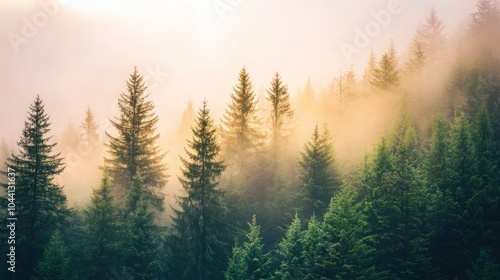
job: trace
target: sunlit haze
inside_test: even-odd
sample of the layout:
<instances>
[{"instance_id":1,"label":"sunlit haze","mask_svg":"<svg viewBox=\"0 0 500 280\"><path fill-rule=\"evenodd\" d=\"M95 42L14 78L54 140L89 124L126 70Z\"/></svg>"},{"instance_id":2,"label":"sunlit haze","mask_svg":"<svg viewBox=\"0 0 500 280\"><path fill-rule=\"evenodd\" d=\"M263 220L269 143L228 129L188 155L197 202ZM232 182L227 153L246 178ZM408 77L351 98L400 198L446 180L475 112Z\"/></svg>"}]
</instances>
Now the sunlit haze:
<instances>
[{"instance_id":1,"label":"sunlit haze","mask_svg":"<svg viewBox=\"0 0 500 280\"><path fill-rule=\"evenodd\" d=\"M5 105L0 112L1 137L11 142L17 141L28 106L38 93L45 99L56 131L60 131L69 119L79 120L87 106L95 110L98 120L113 117L112 107L120 92L124 91L124 82L135 65L143 75L159 71L158 81L149 78L150 91L160 117L161 132L178 123L185 103L191 96L197 108L205 97L220 116L242 66L246 65L256 89L267 88L273 74L278 70L293 94L310 78L316 89L327 87L333 77L353 65L357 76L361 76L371 49L381 53L393 38L400 53L407 49L414 29L422 23L432 6L443 20L446 34L453 35L470 16L475 1L403 1L316 1L203 1L199 0L177 1L117 1L113 0L31 1L4 0L0 2L0 47L1 59L0 68L1 98ZM353 44L356 28L363 29L374 19L371 13L386 9L390 2L395 2L400 13L391 17L389 23L356 54L346 57L341 49L341 43ZM27 20L32 23L37 13L43 13L46 5L49 12L47 24L43 24L43 16L35 19L39 24L27 40L16 44L8 35L14 33L21 36Z\"/></svg>"}]
</instances>

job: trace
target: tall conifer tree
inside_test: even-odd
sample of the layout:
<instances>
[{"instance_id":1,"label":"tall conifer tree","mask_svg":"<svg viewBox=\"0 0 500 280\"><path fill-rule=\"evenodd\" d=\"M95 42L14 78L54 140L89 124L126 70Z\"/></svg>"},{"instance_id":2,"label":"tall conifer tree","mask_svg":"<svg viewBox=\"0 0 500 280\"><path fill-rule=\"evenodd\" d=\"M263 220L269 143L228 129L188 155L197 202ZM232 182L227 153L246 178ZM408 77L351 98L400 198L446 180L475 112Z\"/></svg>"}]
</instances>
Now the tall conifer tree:
<instances>
[{"instance_id":1,"label":"tall conifer tree","mask_svg":"<svg viewBox=\"0 0 500 280\"><path fill-rule=\"evenodd\" d=\"M327 127L321 135L318 126L316 126L311 138L305 145L300 162L301 176L300 176L302 184L300 188L299 195L300 205L305 217L309 217L314 214L321 216L327 208L330 200L339 187L339 180L337 172L335 168L335 159L330 136Z\"/></svg>"},{"instance_id":2,"label":"tall conifer tree","mask_svg":"<svg viewBox=\"0 0 500 280\"><path fill-rule=\"evenodd\" d=\"M116 189L119 199L123 199L131 188L132 178L139 173L144 179L142 190L145 199L159 210L163 209L163 196L161 192L166 183L167 178L165 172L166 168L162 161L164 155L157 144L160 135L155 132L158 118L153 111L155 106L152 101L148 100L147 87L137 69L135 67L127 82L127 92L121 94L118 103L121 115L110 121L119 135L113 136L107 132L106 134L109 140L108 147L109 157L105 159L105 170L109 174L111 182Z\"/></svg>"},{"instance_id":3,"label":"tall conifer tree","mask_svg":"<svg viewBox=\"0 0 500 280\"><path fill-rule=\"evenodd\" d=\"M259 149L262 141L262 136L259 130L260 122L257 116L257 101L249 75L244 67L240 72L239 77L239 81L231 95L231 101L228 108L225 113L222 120L223 125L222 134L222 140L224 148L223 155L226 162L237 172L244 172L251 166L249 166L255 158L256 153Z\"/></svg>"},{"instance_id":4,"label":"tall conifer tree","mask_svg":"<svg viewBox=\"0 0 500 280\"><path fill-rule=\"evenodd\" d=\"M45 247L49 242L53 232L64 224L69 213L66 203L66 198L61 187L54 183L54 177L64 170L63 159L52 151L56 144L51 142L49 117L45 112L44 106L41 98L37 96L28 113L28 118L25 122L20 141L18 142L19 152L8 158L7 164L10 169L1 173L5 175L15 173L15 201L16 205L15 214L19 221L16 225L16 245L17 249L16 262L18 277L28 279L32 274L35 266L41 258ZM8 184L2 184L3 188L8 189Z\"/></svg>"},{"instance_id":5,"label":"tall conifer tree","mask_svg":"<svg viewBox=\"0 0 500 280\"><path fill-rule=\"evenodd\" d=\"M199 111L195 126L192 129L193 137L188 142L186 152L187 158L181 158L183 164L182 175L179 179L185 192L183 196L178 197L178 203L181 209L175 210L174 225L175 234L174 239L175 252L179 252L179 256L183 261L177 269L183 272L182 277L186 279L222 279L221 265L225 263L226 254L225 249L226 245L223 239L225 226L222 222L224 211L222 200L223 193L218 187L220 176L225 167L219 156L220 149L212 117L205 101Z\"/></svg>"}]
</instances>

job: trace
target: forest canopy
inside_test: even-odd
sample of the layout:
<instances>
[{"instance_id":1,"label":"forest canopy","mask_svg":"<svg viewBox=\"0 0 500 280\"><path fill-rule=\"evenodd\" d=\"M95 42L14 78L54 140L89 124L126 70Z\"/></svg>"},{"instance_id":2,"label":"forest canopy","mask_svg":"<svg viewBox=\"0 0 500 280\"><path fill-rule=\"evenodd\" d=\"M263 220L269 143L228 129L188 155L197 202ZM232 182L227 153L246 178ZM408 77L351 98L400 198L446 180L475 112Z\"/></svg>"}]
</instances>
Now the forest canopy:
<instances>
[{"instance_id":1,"label":"forest canopy","mask_svg":"<svg viewBox=\"0 0 500 280\"><path fill-rule=\"evenodd\" d=\"M244 65L232 74L233 84L226 84L228 101L219 115L214 101L189 99L187 104L174 104L184 110L175 130L166 132L158 124L168 114L158 108L146 70L135 66L118 84L117 106L104 127L93 108L82 105L80 121L69 120L63 132L53 130L54 112L51 99L38 94L28 107L23 128L15 145L3 140L0 146L1 205L9 226L0 229L2 279L436 279L500 279L500 58L496 55L500 49L500 11L495 0L479 0L465 27L453 35L445 32L445 23L435 9L430 10L413 34L410 45L406 48L389 39L383 52L372 50L363 70L347 69L334 76L326 89L314 84L304 71L304 85L295 91L289 87L290 80L278 70L268 77L268 84L259 88L253 81L259 70Z\"/></svg>"}]
</instances>

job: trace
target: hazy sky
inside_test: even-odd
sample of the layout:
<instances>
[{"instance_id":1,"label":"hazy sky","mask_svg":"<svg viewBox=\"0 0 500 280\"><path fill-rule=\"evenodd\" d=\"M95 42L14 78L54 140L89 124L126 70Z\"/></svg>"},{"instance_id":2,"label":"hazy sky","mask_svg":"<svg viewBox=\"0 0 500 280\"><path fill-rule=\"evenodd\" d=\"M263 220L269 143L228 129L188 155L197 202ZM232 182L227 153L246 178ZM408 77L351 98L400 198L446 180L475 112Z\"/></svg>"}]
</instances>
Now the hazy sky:
<instances>
[{"instance_id":1,"label":"hazy sky","mask_svg":"<svg viewBox=\"0 0 500 280\"><path fill-rule=\"evenodd\" d=\"M460 24L465 25L475 8L476 0L459 1L453 0L436 1L382 0L372 1L282 0L278 1L252 0L155 0L132 1L114 0L46 0L34 1L0 0L0 96L2 107L0 111L0 137L12 142L18 140L30 105L38 93L42 97L56 133L66 126L68 119L82 120L87 106L95 110L99 123L116 114L113 104L125 89L125 82L135 65L149 81L151 97L155 102L161 128L177 125L188 98L192 97L197 108L205 97L218 115L225 106L240 70L245 64L250 74L256 90L268 87L275 71L279 71L293 93L310 78L317 89L325 86L342 70L347 70L351 63L360 77L371 49L381 53L393 38L401 57L407 48L413 33L433 6L446 25L446 35L454 35ZM359 30L370 32L368 40L361 44L354 42ZM347 45L355 47L357 52L348 57L341 48Z\"/></svg>"}]
</instances>

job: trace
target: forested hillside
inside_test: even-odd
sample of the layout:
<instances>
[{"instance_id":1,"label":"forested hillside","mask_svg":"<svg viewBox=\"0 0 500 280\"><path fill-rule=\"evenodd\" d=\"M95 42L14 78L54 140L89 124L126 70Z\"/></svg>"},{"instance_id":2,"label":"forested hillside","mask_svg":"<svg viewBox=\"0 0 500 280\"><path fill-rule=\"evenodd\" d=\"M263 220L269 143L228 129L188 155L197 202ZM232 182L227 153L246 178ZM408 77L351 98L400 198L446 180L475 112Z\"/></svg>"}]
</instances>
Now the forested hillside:
<instances>
[{"instance_id":1,"label":"forested hillside","mask_svg":"<svg viewBox=\"0 0 500 280\"><path fill-rule=\"evenodd\" d=\"M175 105L185 110L175 133L166 136L157 124L164 115L150 95L150 85L139 67L130 70L130 75L116 82L120 92L113 118L103 135L93 109L81 103L82 117L78 122L70 121L62 133L52 131L53 113L45 106L51 102L40 94L31 102L24 120L14 120L24 125L15 146L3 141L0 150L3 225L1 229L1 279L117 279L500 279L500 39L500 11L494 0L479 0L475 9L457 34L444 33L444 24L436 10L431 10L414 33L409 49L387 40L384 52L373 51L362 72L349 68L333 77L328 88L319 88L303 73L306 84L297 90L289 88L287 78L277 70L263 89L253 84L253 69L244 65L233 76L234 83L226 85L229 100L220 116L212 110L215 102L208 98Z\"/></svg>"}]
</instances>

